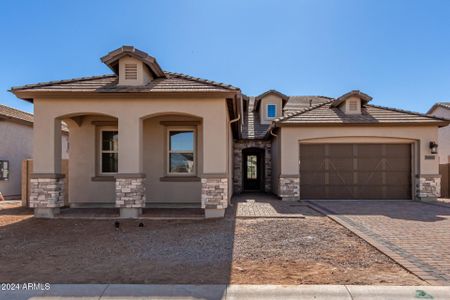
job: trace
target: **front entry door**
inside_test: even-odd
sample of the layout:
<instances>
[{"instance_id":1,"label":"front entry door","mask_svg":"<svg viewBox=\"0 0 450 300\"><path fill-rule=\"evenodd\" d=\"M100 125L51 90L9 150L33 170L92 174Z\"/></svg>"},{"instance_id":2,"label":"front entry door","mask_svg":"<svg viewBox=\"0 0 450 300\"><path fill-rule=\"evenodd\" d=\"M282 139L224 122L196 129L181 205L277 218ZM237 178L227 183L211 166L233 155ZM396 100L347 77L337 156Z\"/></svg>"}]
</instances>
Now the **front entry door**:
<instances>
[{"instance_id":1,"label":"front entry door","mask_svg":"<svg viewBox=\"0 0 450 300\"><path fill-rule=\"evenodd\" d=\"M263 170L264 154L264 149L244 149L243 152L243 181L244 191L264 191L263 177L264 178Z\"/></svg>"}]
</instances>

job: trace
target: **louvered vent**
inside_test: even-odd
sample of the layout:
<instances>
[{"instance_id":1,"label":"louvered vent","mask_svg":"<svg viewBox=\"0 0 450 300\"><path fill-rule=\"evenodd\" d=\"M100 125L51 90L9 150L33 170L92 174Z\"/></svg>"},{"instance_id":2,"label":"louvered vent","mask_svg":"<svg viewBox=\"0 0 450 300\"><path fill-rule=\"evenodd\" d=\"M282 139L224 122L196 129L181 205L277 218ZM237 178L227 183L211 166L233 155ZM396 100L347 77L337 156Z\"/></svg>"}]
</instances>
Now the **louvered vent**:
<instances>
[{"instance_id":1,"label":"louvered vent","mask_svg":"<svg viewBox=\"0 0 450 300\"><path fill-rule=\"evenodd\" d=\"M358 111L358 101L356 100L351 100L349 103L349 110L352 111Z\"/></svg>"},{"instance_id":2,"label":"louvered vent","mask_svg":"<svg viewBox=\"0 0 450 300\"><path fill-rule=\"evenodd\" d=\"M125 64L125 79L128 80L137 80L137 64Z\"/></svg>"}]
</instances>

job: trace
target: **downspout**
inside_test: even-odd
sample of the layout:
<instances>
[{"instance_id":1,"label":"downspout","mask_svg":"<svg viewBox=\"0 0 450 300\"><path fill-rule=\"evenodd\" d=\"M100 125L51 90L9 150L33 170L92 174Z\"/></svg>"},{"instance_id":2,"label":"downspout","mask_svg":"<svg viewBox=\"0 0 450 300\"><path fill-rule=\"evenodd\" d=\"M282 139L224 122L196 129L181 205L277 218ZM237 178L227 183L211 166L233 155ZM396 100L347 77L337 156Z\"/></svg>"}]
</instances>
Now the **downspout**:
<instances>
[{"instance_id":1,"label":"downspout","mask_svg":"<svg viewBox=\"0 0 450 300\"><path fill-rule=\"evenodd\" d=\"M239 111L238 114L237 118L233 119L229 121L229 130L233 130L231 128L231 124L232 124L240 120L241 119L241 115ZM231 194L230 197L228 201L228 206L233 206L231 200ZM231 173L233 169L235 169L234 168L233 164L230 171ZM235 174L230 174L232 175L231 177L233 180L233 175ZM227 141L229 141L228 137L227 136ZM228 183L231 184L232 184L232 182ZM242 101L242 97L241 95L241 99ZM239 137L239 133L238 131L238 135ZM233 154L233 150L232 148L232 152ZM231 147L234 148L234 146ZM227 156L230 157L230 156L231 155Z\"/></svg>"}]
</instances>

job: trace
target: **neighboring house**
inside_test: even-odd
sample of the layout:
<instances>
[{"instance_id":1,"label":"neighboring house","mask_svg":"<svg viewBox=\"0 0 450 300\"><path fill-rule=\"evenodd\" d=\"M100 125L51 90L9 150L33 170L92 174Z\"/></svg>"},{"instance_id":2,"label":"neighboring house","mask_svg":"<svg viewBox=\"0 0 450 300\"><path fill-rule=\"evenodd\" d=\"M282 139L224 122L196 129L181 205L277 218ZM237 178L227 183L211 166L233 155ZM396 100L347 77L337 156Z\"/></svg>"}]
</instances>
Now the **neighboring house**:
<instances>
[{"instance_id":1,"label":"neighboring house","mask_svg":"<svg viewBox=\"0 0 450 300\"><path fill-rule=\"evenodd\" d=\"M449 121L416 113L370 105L371 97L358 91L353 91L336 99L317 96L288 96L272 89L256 97L245 97L237 87L162 70L155 58L130 46L124 46L107 54L101 59L115 74L34 84L11 88L16 97L35 103L34 173L31 183L30 206L35 208L35 215L51 217L63 206L63 177L60 164L59 127L63 119L70 129L69 202L72 207L120 207L121 217L137 217L144 207L202 207L205 211L205 217L222 217L232 194L247 191L263 191L275 194L285 200L314 199L411 199L436 198L439 194L438 161L428 145L437 140L438 127L447 125Z\"/></svg>"},{"instance_id":2,"label":"neighboring house","mask_svg":"<svg viewBox=\"0 0 450 300\"><path fill-rule=\"evenodd\" d=\"M6 199L10 198L19 199L21 192L21 180L22 172L21 168L23 160L32 158L33 119L33 115L4 105L0 105L0 192ZM67 129L66 127L62 145L63 158L67 158L68 153L67 144L68 140L67 135Z\"/></svg>"},{"instance_id":3,"label":"neighboring house","mask_svg":"<svg viewBox=\"0 0 450 300\"><path fill-rule=\"evenodd\" d=\"M441 196L446 198L450 197L450 191L449 187L450 183L450 175L449 177L450 169L450 159L449 161L450 153L450 126L446 126L439 129L438 136L439 158L440 168L440 173L442 177L441 182L442 186L441 191ZM434 104L427 113L429 115L447 119L450 119L450 102L439 102Z\"/></svg>"}]
</instances>

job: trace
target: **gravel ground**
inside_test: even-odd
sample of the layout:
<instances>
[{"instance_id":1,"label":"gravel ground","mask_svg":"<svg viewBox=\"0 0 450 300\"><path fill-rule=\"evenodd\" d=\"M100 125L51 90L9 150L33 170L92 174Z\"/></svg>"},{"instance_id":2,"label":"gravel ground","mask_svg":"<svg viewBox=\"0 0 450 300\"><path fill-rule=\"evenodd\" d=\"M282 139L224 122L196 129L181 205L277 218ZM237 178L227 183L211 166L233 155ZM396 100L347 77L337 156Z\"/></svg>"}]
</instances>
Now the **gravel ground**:
<instances>
[{"instance_id":1,"label":"gravel ground","mask_svg":"<svg viewBox=\"0 0 450 300\"><path fill-rule=\"evenodd\" d=\"M144 220L144 228L138 227L139 221L122 221L119 231L114 228L113 221L60 219L54 220L35 219L30 217L31 210L11 207L3 207L0 211L0 282L100 283L197 283L274 284L373 284L416 285L425 283L396 264L390 259L344 228L304 206L305 219L235 219L233 209L229 209L226 218L218 220L156 221Z\"/></svg>"}]
</instances>

